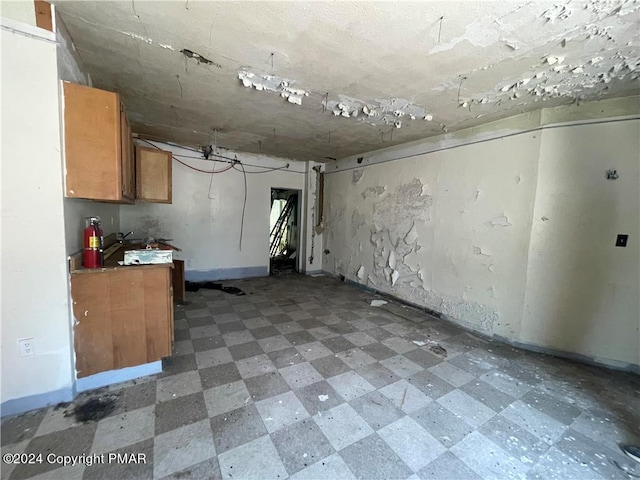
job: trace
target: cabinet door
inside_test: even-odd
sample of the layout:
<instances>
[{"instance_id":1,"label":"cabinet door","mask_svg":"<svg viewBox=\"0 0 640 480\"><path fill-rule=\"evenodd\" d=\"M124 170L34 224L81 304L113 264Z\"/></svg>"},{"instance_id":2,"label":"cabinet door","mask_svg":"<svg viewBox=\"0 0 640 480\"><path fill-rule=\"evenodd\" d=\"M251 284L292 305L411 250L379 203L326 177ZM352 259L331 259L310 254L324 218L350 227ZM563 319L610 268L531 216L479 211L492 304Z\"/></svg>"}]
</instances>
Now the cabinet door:
<instances>
[{"instance_id":1,"label":"cabinet door","mask_svg":"<svg viewBox=\"0 0 640 480\"><path fill-rule=\"evenodd\" d=\"M77 378L82 378L96 373L149 363L171 355L171 341L173 330L173 318L170 267L150 267L117 269L99 272L71 274L71 291L75 321L74 342L75 346Z\"/></svg>"},{"instance_id":2,"label":"cabinet door","mask_svg":"<svg viewBox=\"0 0 640 480\"><path fill-rule=\"evenodd\" d=\"M118 94L64 81L64 116L66 176L65 183L65 195L69 197L118 202L122 200L121 171L121 129L120 102Z\"/></svg>"},{"instance_id":3,"label":"cabinet door","mask_svg":"<svg viewBox=\"0 0 640 480\"><path fill-rule=\"evenodd\" d=\"M122 181L122 196L132 202L135 198L135 176L134 159L132 153L132 145L131 130L126 117L125 107L121 106L120 120L121 136L122 140L121 149L121 153L122 165L121 169Z\"/></svg>"},{"instance_id":4,"label":"cabinet door","mask_svg":"<svg viewBox=\"0 0 640 480\"><path fill-rule=\"evenodd\" d=\"M147 202L162 203L172 203L172 156L170 152L159 150L154 148L140 147L136 147L136 198Z\"/></svg>"}]
</instances>

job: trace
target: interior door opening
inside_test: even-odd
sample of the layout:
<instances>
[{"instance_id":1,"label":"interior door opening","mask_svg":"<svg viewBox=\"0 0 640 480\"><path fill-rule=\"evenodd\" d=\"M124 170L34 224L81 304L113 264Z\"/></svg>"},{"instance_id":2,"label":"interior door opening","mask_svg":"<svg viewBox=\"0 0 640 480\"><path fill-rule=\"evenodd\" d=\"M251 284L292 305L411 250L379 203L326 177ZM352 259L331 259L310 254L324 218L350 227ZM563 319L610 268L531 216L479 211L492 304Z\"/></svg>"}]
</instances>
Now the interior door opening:
<instances>
[{"instance_id":1,"label":"interior door opening","mask_svg":"<svg viewBox=\"0 0 640 480\"><path fill-rule=\"evenodd\" d=\"M299 236L300 212L299 205L300 195L298 190L278 189L274 187L271 192L269 254L270 258L270 275L278 275L299 272L299 250L300 240Z\"/></svg>"}]
</instances>

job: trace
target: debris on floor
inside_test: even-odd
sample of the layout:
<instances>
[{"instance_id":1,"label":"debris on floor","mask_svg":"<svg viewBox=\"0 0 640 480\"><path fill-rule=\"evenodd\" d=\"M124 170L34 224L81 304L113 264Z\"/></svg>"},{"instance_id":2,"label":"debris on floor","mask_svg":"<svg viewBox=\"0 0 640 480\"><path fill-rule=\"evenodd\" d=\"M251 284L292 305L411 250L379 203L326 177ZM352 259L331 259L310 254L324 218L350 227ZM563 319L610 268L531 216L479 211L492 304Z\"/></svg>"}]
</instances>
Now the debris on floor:
<instances>
[{"instance_id":1,"label":"debris on floor","mask_svg":"<svg viewBox=\"0 0 640 480\"><path fill-rule=\"evenodd\" d=\"M428 347L434 353L441 355L445 357L447 356L447 352L446 349L445 349L438 344Z\"/></svg>"},{"instance_id":2,"label":"debris on floor","mask_svg":"<svg viewBox=\"0 0 640 480\"><path fill-rule=\"evenodd\" d=\"M88 401L81 405L77 405L70 411L65 412L65 417L74 416L77 421L84 423L94 421L98 421L110 415L115 409L116 405L117 395L106 395L101 397L88 400Z\"/></svg>"},{"instance_id":3,"label":"debris on floor","mask_svg":"<svg viewBox=\"0 0 640 480\"><path fill-rule=\"evenodd\" d=\"M446 349L436 342L430 340L424 341L418 340L414 340L413 343L419 347L423 347L424 346L429 345L429 348L432 352L445 357L448 355Z\"/></svg>"},{"instance_id":4,"label":"debris on floor","mask_svg":"<svg viewBox=\"0 0 640 480\"><path fill-rule=\"evenodd\" d=\"M318 398L320 402L324 402L324 401L328 400L329 396L327 395L319 395Z\"/></svg>"},{"instance_id":5,"label":"debris on floor","mask_svg":"<svg viewBox=\"0 0 640 480\"><path fill-rule=\"evenodd\" d=\"M379 307L384 305L388 303L387 301L381 300L372 300L370 305L374 307Z\"/></svg>"},{"instance_id":6,"label":"debris on floor","mask_svg":"<svg viewBox=\"0 0 640 480\"><path fill-rule=\"evenodd\" d=\"M205 289L220 290L226 293L231 294L238 296L247 295L244 291L236 287L230 286L224 286L224 284L207 281L209 282L195 282L185 281L185 290L188 292L196 292L203 288Z\"/></svg>"}]
</instances>

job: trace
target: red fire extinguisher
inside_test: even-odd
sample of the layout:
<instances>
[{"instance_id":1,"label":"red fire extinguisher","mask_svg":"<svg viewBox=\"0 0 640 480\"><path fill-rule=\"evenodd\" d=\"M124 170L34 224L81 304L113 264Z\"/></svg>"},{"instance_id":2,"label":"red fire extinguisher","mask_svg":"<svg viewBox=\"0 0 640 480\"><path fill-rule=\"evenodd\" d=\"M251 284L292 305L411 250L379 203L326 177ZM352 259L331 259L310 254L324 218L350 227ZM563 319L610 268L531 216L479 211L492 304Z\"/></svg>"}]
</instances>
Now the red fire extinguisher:
<instances>
[{"instance_id":1,"label":"red fire extinguisher","mask_svg":"<svg viewBox=\"0 0 640 480\"><path fill-rule=\"evenodd\" d=\"M84 242L84 268L101 268L103 265L103 232L100 226L100 217L86 217L87 225L83 232Z\"/></svg>"}]
</instances>

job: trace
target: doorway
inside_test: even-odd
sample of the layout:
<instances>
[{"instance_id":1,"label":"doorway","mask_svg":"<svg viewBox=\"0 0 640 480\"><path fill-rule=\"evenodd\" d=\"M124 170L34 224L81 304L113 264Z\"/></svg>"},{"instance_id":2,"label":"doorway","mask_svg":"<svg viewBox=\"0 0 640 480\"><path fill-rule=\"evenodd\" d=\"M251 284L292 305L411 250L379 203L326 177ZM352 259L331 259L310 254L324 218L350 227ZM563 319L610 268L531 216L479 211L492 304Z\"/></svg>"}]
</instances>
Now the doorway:
<instances>
[{"instance_id":1,"label":"doorway","mask_svg":"<svg viewBox=\"0 0 640 480\"><path fill-rule=\"evenodd\" d=\"M296 190L272 188L271 193L269 250L270 263L270 275L281 275L300 271L299 267L300 239L299 235L300 215L300 191Z\"/></svg>"}]
</instances>

